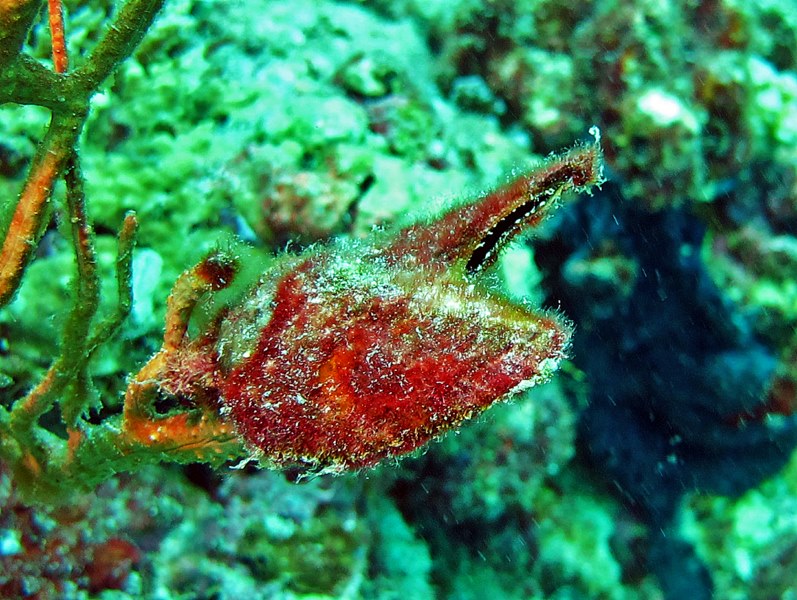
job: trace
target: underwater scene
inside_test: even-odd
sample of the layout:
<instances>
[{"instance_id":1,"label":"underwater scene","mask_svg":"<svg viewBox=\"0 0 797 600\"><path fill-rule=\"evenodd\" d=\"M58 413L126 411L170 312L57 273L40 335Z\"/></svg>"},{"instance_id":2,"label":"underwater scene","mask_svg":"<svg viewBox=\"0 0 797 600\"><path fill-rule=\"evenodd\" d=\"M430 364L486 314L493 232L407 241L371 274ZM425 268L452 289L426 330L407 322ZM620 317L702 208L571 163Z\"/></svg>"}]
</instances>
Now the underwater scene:
<instances>
[{"instance_id":1,"label":"underwater scene","mask_svg":"<svg viewBox=\"0 0 797 600\"><path fill-rule=\"evenodd\" d=\"M790 0L12 0L0 2L0 599L99 599L797 600L797 4Z\"/></svg>"}]
</instances>

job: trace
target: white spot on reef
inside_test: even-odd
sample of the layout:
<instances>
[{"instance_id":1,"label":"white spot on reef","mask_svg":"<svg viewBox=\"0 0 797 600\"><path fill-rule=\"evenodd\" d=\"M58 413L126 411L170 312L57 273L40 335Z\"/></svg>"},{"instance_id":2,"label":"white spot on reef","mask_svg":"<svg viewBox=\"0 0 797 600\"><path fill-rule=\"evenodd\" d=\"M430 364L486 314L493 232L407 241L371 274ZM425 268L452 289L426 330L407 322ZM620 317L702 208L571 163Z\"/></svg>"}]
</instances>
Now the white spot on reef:
<instances>
[{"instance_id":1,"label":"white spot on reef","mask_svg":"<svg viewBox=\"0 0 797 600\"><path fill-rule=\"evenodd\" d=\"M637 102L638 109L656 124L663 127L668 127L680 123L688 130L695 133L699 130L699 124L696 118L679 98L660 89L652 89L641 95Z\"/></svg>"}]
</instances>

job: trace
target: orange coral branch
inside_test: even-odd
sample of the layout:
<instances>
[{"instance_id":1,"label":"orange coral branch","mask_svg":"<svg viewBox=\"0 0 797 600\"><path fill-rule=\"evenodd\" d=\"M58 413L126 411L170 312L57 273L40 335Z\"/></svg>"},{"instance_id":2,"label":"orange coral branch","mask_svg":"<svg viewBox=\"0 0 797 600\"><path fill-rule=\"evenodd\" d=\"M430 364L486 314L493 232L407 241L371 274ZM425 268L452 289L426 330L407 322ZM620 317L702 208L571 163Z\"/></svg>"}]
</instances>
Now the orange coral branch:
<instances>
[{"instance_id":1,"label":"orange coral branch","mask_svg":"<svg viewBox=\"0 0 797 600\"><path fill-rule=\"evenodd\" d=\"M181 275L175 284L167 302L166 324L163 347L138 373L128 386L125 397L120 447L148 447L154 451L195 454L198 460L209 460L238 455L241 444L232 425L219 417L218 413L200 405L196 411L159 416L153 413L153 401L162 390L161 385L170 369L172 360L191 344L187 336L188 323L198 302L205 294L225 288L232 282L238 267L236 259L226 253L217 252L210 255L194 267Z\"/></svg>"},{"instance_id":2,"label":"orange coral branch","mask_svg":"<svg viewBox=\"0 0 797 600\"><path fill-rule=\"evenodd\" d=\"M239 452L224 452L224 446L230 446L237 450L241 445L232 425L220 419L218 415L205 412L198 414L182 412L157 418L150 414L149 408L152 398L157 394L158 384L162 372L166 367L169 351L161 350L141 370L126 390L122 431L118 445L123 451L143 447L167 453L179 451L195 455L195 460L209 460L221 456L235 456Z\"/></svg>"},{"instance_id":3,"label":"orange coral branch","mask_svg":"<svg viewBox=\"0 0 797 600\"><path fill-rule=\"evenodd\" d=\"M68 66L68 59L65 40L62 0L48 0L49 21L51 33L52 43L53 66L56 73L66 73Z\"/></svg>"},{"instance_id":4,"label":"orange coral branch","mask_svg":"<svg viewBox=\"0 0 797 600\"><path fill-rule=\"evenodd\" d=\"M223 253L214 253L180 276L175 284L167 302L166 326L163 346L165 350L170 351L174 350L183 344L190 317L198 301L208 292L220 290L230 284L237 270L237 263L234 258Z\"/></svg>"},{"instance_id":5,"label":"orange coral branch","mask_svg":"<svg viewBox=\"0 0 797 600\"><path fill-rule=\"evenodd\" d=\"M37 243L46 205L49 200L55 182L62 168L65 157L55 153L44 153L39 162L34 165L29 178L20 196L0 253L0 304L5 304L15 292L23 271Z\"/></svg>"},{"instance_id":6,"label":"orange coral branch","mask_svg":"<svg viewBox=\"0 0 797 600\"><path fill-rule=\"evenodd\" d=\"M0 306L7 304L16 291L25 269L37 246L44 229L47 204L50 200L55 182L62 172L82 127L83 115L54 115L46 136L35 156L27 179L21 192L12 218L0 249Z\"/></svg>"},{"instance_id":7,"label":"orange coral branch","mask_svg":"<svg viewBox=\"0 0 797 600\"><path fill-rule=\"evenodd\" d=\"M194 460L210 462L228 460L242 454L242 444L232 424L222 419L218 413L200 409L192 412L180 412L159 417L153 414L152 405L159 392L159 385L168 366L168 362L172 352L163 347L139 372L126 389L122 427L115 445L125 454L146 448L151 453L159 452L189 456Z\"/></svg>"}]
</instances>

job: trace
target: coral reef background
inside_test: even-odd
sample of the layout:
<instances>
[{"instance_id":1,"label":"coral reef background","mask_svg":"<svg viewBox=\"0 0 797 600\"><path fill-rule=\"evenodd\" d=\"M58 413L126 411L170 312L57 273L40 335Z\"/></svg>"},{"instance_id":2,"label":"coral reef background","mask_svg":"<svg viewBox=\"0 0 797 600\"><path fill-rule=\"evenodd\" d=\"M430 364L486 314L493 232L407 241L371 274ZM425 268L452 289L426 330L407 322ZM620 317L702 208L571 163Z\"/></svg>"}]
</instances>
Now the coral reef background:
<instances>
[{"instance_id":1,"label":"coral reef background","mask_svg":"<svg viewBox=\"0 0 797 600\"><path fill-rule=\"evenodd\" d=\"M105 285L112 289L113 235L128 208L138 211L142 229L134 261L134 312L92 366L104 400L96 414L117 409L126 378L157 349L167 292L178 274L218 245L235 245L253 270L279 251L412 222L457 198L470 196L584 136L592 124L601 127L611 179L602 192L562 208L539 236L504 252L491 284L509 295L560 310L576 323L572 360L554 381L490 413L416 457L353 476L287 481L286 475L258 470L161 467L118 477L73 504L55 509L25 506L0 466L0 597L73 598L672 598L784 599L797 594L797 425L797 17L791 0L619 1L472 0L195 2L172 0L136 53L93 100L81 153ZM68 293L71 258L57 216L15 302L0 314L0 401L9 405L46 370ZM0 112L0 198L13 200L48 116L37 108L3 106ZM96 39L111 1L66 2L71 56L80 56ZM50 53L46 27L38 27L28 41L44 62Z\"/></svg>"}]
</instances>

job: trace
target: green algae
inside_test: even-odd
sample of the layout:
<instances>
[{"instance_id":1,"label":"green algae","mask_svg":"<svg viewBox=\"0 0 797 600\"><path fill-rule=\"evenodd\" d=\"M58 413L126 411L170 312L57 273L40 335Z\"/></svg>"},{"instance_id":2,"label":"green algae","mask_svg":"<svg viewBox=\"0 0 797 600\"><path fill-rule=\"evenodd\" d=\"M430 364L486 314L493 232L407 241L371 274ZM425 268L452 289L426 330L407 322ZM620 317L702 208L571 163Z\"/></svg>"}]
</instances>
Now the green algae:
<instances>
[{"instance_id":1,"label":"green algae","mask_svg":"<svg viewBox=\"0 0 797 600\"><path fill-rule=\"evenodd\" d=\"M363 557L364 533L342 523L337 517L320 515L305 528L300 530L290 526L280 531L263 523L255 523L245 530L236 551L237 556L248 567L254 578L263 581L278 580L287 588L301 594L321 594L331 597L338 595L349 585L354 574L360 570Z\"/></svg>"}]
</instances>

